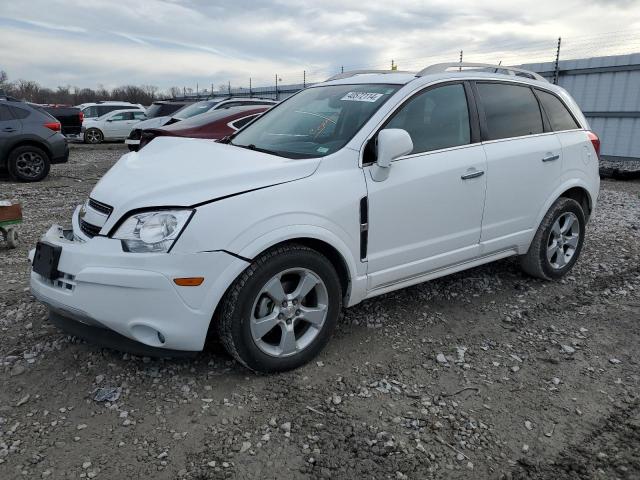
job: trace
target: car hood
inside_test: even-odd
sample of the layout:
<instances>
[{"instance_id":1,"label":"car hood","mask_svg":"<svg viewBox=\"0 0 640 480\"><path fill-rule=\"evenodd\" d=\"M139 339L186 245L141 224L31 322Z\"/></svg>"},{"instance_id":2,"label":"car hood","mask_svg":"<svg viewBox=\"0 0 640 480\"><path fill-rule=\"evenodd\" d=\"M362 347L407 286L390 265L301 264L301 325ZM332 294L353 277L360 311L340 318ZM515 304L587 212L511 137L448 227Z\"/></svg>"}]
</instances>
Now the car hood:
<instances>
[{"instance_id":1,"label":"car hood","mask_svg":"<svg viewBox=\"0 0 640 480\"><path fill-rule=\"evenodd\" d=\"M124 214L134 209L150 207L175 206L190 207L229 196L296 180L310 176L319 166L320 159L290 159L206 140L175 137L159 137L138 152L132 152L125 155L110 169L96 185L91 194L91 198L111 206L115 209L108 223L114 222Z\"/></svg>"},{"instance_id":2,"label":"car hood","mask_svg":"<svg viewBox=\"0 0 640 480\"><path fill-rule=\"evenodd\" d=\"M156 117L149 119L141 121L135 124L134 129L142 129L155 128L163 126L168 121L171 119L171 116L159 116L161 117Z\"/></svg>"}]
</instances>

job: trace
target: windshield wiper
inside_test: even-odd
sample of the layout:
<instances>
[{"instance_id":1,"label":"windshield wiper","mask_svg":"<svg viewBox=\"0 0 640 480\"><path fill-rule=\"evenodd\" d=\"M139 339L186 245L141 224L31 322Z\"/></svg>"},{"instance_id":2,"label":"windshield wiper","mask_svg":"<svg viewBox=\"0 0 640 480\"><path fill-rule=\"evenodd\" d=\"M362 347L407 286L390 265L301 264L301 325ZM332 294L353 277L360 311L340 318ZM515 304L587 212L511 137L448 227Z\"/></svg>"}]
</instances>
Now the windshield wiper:
<instances>
[{"instance_id":1,"label":"windshield wiper","mask_svg":"<svg viewBox=\"0 0 640 480\"><path fill-rule=\"evenodd\" d=\"M275 151L258 147L254 144L244 145L236 144L229 140L229 144L234 146L260 152L262 153L271 154L277 156L282 157L283 155Z\"/></svg>"}]
</instances>

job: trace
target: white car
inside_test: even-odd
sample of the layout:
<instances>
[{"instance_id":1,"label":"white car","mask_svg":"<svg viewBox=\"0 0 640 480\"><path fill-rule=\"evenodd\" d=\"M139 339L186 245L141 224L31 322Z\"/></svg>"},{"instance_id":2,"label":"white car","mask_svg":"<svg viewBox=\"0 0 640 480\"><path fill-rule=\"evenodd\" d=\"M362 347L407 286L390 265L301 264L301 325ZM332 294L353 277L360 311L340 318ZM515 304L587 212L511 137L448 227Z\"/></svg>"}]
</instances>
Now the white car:
<instances>
[{"instance_id":1,"label":"white car","mask_svg":"<svg viewBox=\"0 0 640 480\"><path fill-rule=\"evenodd\" d=\"M573 99L563 90L532 73L518 69L461 64L432 65L417 73L346 73L295 94L234 135L227 144L194 139L158 137L140 152L127 154L98 182L87 201L76 209L69 229L53 225L32 252L31 288L34 295L50 307L53 322L74 333L125 350L169 355L202 350L209 331L217 332L228 353L251 369L270 373L298 367L313 358L328 341L342 309L381 294L511 256L519 256L525 272L550 281L564 276L577 261L585 239L585 225L595 208L599 187L598 163L599 141Z\"/></svg>"},{"instance_id":2,"label":"white car","mask_svg":"<svg viewBox=\"0 0 640 480\"><path fill-rule=\"evenodd\" d=\"M139 124L133 129L125 141L131 151L138 151L143 130L156 128L174 123L205 113L209 111L225 109L241 106L247 106L274 105L278 102L272 100L259 98L228 98L226 99L213 99L200 101L183 107L170 116L163 116L150 118Z\"/></svg>"},{"instance_id":3,"label":"white car","mask_svg":"<svg viewBox=\"0 0 640 480\"><path fill-rule=\"evenodd\" d=\"M129 109L127 110L116 110L95 119L87 119L83 122L82 131L83 138L85 143L96 144L101 143L106 140L123 140L128 136L136 124L146 119L145 111L137 109Z\"/></svg>"},{"instance_id":4,"label":"white car","mask_svg":"<svg viewBox=\"0 0 640 480\"><path fill-rule=\"evenodd\" d=\"M115 101L100 101L98 102L84 103L76 106L76 108L80 108L85 119L95 119L115 110L134 109L145 111L145 108L140 104L134 104L129 102Z\"/></svg>"}]
</instances>

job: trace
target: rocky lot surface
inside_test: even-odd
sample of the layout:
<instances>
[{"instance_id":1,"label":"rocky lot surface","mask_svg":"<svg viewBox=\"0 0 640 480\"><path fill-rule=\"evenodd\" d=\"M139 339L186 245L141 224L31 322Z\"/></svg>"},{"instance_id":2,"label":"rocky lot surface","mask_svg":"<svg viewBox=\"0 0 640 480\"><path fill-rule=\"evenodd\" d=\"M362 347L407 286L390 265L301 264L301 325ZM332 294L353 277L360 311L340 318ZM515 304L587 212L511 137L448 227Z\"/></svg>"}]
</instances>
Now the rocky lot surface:
<instances>
[{"instance_id":1,"label":"rocky lot surface","mask_svg":"<svg viewBox=\"0 0 640 480\"><path fill-rule=\"evenodd\" d=\"M92 148L74 145L69 165L53 166L50 178L37 185L18 184L0 176L0 197L22 201L25 213L19 249L9 250L0 242L0 478L209 479L227 478L522 479L640 479L640 182L603 181L598 211L589 225L582 257L569 277L559 282L544 282L524 276L513 258L377 298L346 311L333 340L317 361L289 374L258 376L238 366L215 343L193 360L141 359L98 347L67 336L48 323L46 309L29 294L27 252L52 222L68 224L74 206L85 200L94 183L125 151L119 144ZM96 393L106 393L107 400L95 401Z\"/></svg>"}]
</instances>

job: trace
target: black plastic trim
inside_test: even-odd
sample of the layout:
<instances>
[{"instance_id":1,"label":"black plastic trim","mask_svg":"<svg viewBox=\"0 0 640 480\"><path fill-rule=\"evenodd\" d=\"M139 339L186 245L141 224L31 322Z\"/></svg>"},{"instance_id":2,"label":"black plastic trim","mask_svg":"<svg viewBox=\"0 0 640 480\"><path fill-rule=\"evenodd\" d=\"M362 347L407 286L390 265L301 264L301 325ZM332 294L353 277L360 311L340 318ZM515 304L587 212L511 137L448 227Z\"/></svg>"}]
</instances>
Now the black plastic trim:
<instances>
[{"instance_id":1,"label":"black plastic trim","mask_svg":"<svg viewBox=\"0 0 640 480\"><path fill-rule=\"evenodd\" d=\"M367 257L368 243L369 217L368 197L366 196L361 198L360 203L359 213L360 219L360 259L364 261Z\"/></svg>"}]
</instances>

